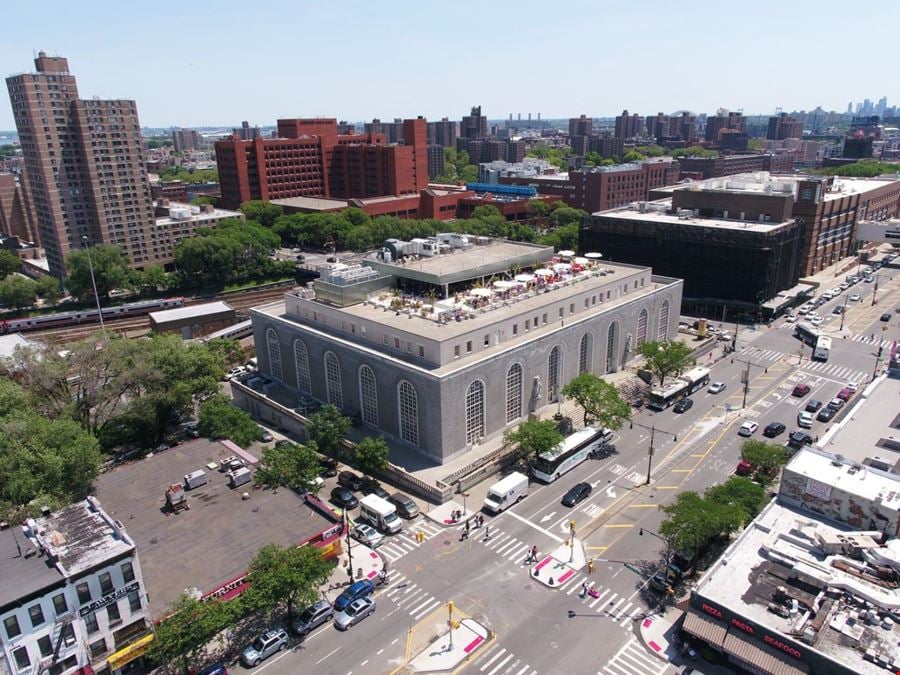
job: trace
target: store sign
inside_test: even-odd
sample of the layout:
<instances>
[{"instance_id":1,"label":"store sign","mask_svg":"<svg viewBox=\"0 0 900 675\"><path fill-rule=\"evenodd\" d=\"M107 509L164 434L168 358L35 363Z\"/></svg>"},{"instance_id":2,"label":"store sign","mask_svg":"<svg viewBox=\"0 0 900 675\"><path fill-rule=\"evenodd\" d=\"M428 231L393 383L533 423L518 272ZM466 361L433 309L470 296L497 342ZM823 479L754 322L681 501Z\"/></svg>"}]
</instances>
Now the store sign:
<instances>
[{"instance_id":1,"label":"store sign","mask_svg":"<svg viewBox=\"0 0 900 675\"><path fill-rule=\"evenodd\" d=\"M334 536L340 533L343 527L343 523L338 523L322 533L321 537L323 541L325 541Z\"/></svg>"},{"instance_id":2,"label":"store sign","mask_svg":"<svg viewBox=\"0 0 900 675\"><path fill-rule=\"evenodd\" d=\"M830 485L818 481L811 478L807 479L806 492L808 494L819 499L826 501L830 499L832 489Z\"/></svg>"},{"instance_id":3,"label":"store sign","mask_svg":"<svg viewBox=\"0 0 900 675\"><path fill-rule=\"evenodd\" d=\"M752 635L754 634L754 627L744 622L737 618L732 618L731 624L743 631Z\"/></svg>"},{"instance_id":4,"label":"store sign","mask_svg":"<svg viewBox=\"0 0 900 675\"><path fill-rule=\"evenodd\" d=\"M762 640L771 646L796 658L802 658L801 652L795 648L770 635L765 635Z\"/></svg>"},{"instance_id":5,"label":"store sign","mask_svg":"<svg viewBox=\"0 0 900 675\"><path fill-rule=\"evenodd\" d=\"M139 583L136 581L94 601L89 604L84 606L79 609L79 616L83 617L117 601L131 593L139 590Z\"/></svg>"},{"instance_id":6,"label":"store sign","mask_svg":"<svg viewBox=\"0 0 900 675\"><path fill-rule=\"evenodd\" d=\"M226 583L212 591L203 598L205 600L221 598L238 589L248 583L247 575L245 574Z\"/></svg>"},{"instance_id":7,"label":"store sign","mask_svg":"<svg viewBox=\"0 0 900 675\"><path fill-rule=\"evenodd\" d=\"M723 617L722 611L719 609L707 604L702 604L702 609L709 614L721 620Z\"/></svg>"},{"instance_id":8,"label":"store sign","mask_svg":"<svg viewBox=\"0 0 900 675\"><path fill-rule=\"evenodd\" d=\"M107 664L111 669L115 670L120 668L135 660L147 651L155 638L155 635L151 633L126 646L122 649L110 655L107 660Z\"/></svg>"}]
</instances>

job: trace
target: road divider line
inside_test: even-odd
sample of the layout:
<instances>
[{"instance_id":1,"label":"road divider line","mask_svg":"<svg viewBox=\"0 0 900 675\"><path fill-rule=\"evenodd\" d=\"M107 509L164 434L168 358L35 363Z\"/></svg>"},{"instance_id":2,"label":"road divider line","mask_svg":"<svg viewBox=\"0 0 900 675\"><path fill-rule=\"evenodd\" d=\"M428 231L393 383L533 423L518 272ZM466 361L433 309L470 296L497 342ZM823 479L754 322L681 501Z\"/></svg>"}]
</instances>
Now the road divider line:
<instances>
[{"instance_id":1,"label":"road divider line","mask_svg":"<svg viewBox=\"0 0 900 675\"><path fill-rule=\"evenodd\" d=\"M516 513L510 510L506 510L508 514L518 520L524 523L530 527L546 535L558 543L562 543L563 539L555 534L546 529L539 526Z\"/></svg>"}]
</instances>

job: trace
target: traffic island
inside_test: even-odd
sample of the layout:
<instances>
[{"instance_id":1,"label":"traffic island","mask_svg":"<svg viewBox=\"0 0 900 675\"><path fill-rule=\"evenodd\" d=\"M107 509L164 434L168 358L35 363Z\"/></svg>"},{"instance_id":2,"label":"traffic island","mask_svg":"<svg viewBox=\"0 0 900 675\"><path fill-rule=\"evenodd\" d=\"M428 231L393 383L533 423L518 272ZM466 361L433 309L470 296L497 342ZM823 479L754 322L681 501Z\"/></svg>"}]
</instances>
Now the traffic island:
<instances>
[{"instance_id":1,"label":"traffic island","mask_svg":"<svg viewBox=\"0 0 900 675\"><path fill-rule=\"evenodd\" d=\"M583 541L577 537L562 544L549 554L544 557L529 570L532 578L550 588L557 589L571 581L578 571L585 567L587 563L587 559Z\"/></svg>"},{"instance_id":2,"label":"traffic island","mask_svg":"<svg viewBox=\"0 0 900 675\"><path fill-rule=\"evenodd\" d=\"M490 642L490 630L471 618L465 618L453 624L443 635L438 636L425 648L413 657L408 666L408 671L412 673L430 673L451 672L458 668L462 663L472 658Z\"/></svg>"}]
</instances>

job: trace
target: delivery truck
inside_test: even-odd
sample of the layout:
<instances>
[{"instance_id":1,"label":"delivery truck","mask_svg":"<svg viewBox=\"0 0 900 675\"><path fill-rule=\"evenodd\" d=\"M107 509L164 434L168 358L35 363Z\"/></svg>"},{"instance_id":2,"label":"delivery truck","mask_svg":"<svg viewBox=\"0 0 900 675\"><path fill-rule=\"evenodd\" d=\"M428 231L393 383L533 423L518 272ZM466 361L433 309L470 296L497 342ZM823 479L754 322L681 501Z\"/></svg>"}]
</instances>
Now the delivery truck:
<instances>
[{"instance_id":1,"label":"delivery truck","mask_svg":"<svg viewBox=\"0 0 900 675\"><path fill-rule=\"evenodd\" d=\"M529 481L527 476L518 472L513 472L490 487L484 502L484 509L490 512L499 513L528 495Z\"/></svg>"}]
</instances>

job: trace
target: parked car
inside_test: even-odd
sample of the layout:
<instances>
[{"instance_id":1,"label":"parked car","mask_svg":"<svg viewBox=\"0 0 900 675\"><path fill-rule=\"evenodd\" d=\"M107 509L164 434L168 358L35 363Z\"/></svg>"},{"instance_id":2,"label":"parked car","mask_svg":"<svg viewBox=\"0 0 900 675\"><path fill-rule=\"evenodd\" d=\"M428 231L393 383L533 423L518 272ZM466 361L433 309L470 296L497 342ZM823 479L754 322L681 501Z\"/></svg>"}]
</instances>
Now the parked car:
<instances>
[{"instance_id":1,"label":"parked car","mask_svg":"<svg viewBox=\"0 0 900 675\"><path fill-rule=\"evenodd\" d=\"M288 446L292 444L292 441L288 439L281 439L277 441L276 440L274 448L280 448Z\"/></svg>"},{"instance_id":2,"label":"parked car","mask_svg":"<svg viewBox=\"0 0 900 675\"><path fill-rule=\"evenodd\" d=\"M324 478L329 478L337 476L337 463L335 460L328 458L323 458L319 460L322 468L319 475Z\"/></svg>"},{"instance_id":3,"label":"parked car","mask_svg":"<svg viewBox=\"0 0 900 675\"><path fill-rule=\"evenodd\" d=\"M810 399L805 406L805 410L810 413L818 411L822 406L822 401L815 399Z\"/></svg>"},{"instance_id":4,"label":"parked car","mask_svg":"<svg viewBox=\"0 0 900 675\"><path fill-rule=\"evenodd\" d=\"M848 387L844 387L836 394L836 398L838 398L846 402L850 400L854 394L854 390L853 390Z\"/></svg>"},{"instance_id":5,"label":"parked car","mask_svg":"<svg viewBox=\"0 0 900 675\"><path fill-rule=\"evenodd\" d=\"M788 447L795 449L800 449L805 445L810 445L813 443L813 439L810 435L803 431L798 430L792 433L788 442Z\"/></svg>"},{"instance_id":6,"label":"parked car","mask_svg":"<svg viewBox=\"0 0 900 675\"><path fill-rule=\"evenodd\" d=\"M802 428L811 428L813 421L813 416L811 412L802 411L798 413L797 422L798 426Z\"/></svg>"},{"instance_id":7,"label":"parked car","mask_svg":"<svg viewBox=\"0 0 900 675\"><path fill-rule=\"evenodd\" d=\"M840 398L833 398L826 406L833 409L836 411L840 409L844 405L844 401Z\"/></svg>"},{"instance_id":8,"label":"parked car","mask_svg":"<svg viewBox=\"0 0 900 675\"><path fill-rule=\"evenodd\" d=\"M338 474L338 485L345 487L353 491L358 491L362 488L363 482L362 478L353 472L347 471L343 471Z\"/></svg>"},{"instance_id":9,"label":"parked car","mask_svg":"<svg viewBox=\"0 0 900 675\"><path fill-rule=\"evenodd\" d=\"M674 405L673 410L676 413L683 413L690 409L693 405L693 400L689 398L686 398L679 401Z\"/></svg>"},{"instance_id":10,"label":"parked car","mask_svg":"<svg viewBox=\"0 0 900 675\"><path fill-rule=\"evenodd\" d=\"M829 422L834 417L836 413L835 409L829 407L825 407L817 413L816 419L821 422Z\"/></svg>"},{"instance_id":11,"label":"parked car","mask_svg":"<svg viewBox=\"0 0 900 675\"><path fill-rule=\"evenodd\" d=\"M717 381L710 384L708 388L708 392L712 394L716 394L721 392L726 389L726 383L719 381Z\"/></svg>"},{"instance_id":12,"label":"parked car","mask_svg":"<svg viewBox=\"0 0 900 675\"><path fill-rule=\"evenodd\" d=\"M757 430L759 425L753 421L745 421L741 426L738 433L741 436L749 437Z\"/></svg>"},{"instance_id":13,"label":"parked car","mask_svg":"<svg viewBox=\"0 0 900 675\"><path fill-rule=\"evenodd\" d=\"M226 666L221 663L217 663L206 667L196 672L196 675L228 675L228 671Z\"/></svg>"},{"instance_id":14,"label":"parked car","mask_svg":"<svg viewBox=\"0 0 900 675\"><path fill-rule=\"evenodd\" d=\"M367 579L363 579L352 584L343 591L336 599L334 603L334 609L340 612L354 601L371 595L375 588L373 582Z\"/></svg>"},{"instance_id":15,"label":"parked car","mask_svg":"<svg viewBox=\"0 0 900 675\"><path fill-rule=\"evenodd\" d=\"M844 305L838 305L833 308L832 313L836 315L840 315L844 313L846 309Z\"/></svg>"},{"instance_id":16,"label":"parked car","mask_svg":"<svg viewBox=\"0 0 900 675\"><path fill-rule=\"evenodd\" d=\"M854 302L860 302L862 299L861 294L858 293L854 293L849 296L849 301Z\"/></svg>"},{"instance_id":17,"label":"parked car","mask_svg":"<svg viewBox=\"0 0 900 675\"><path fill-rule=\"evenodd\" d=\"M786 316L785 321L788 323L796 323L798 320L798 316L795 314L791 314ZM819 300L821 301L819 302L825 302L823 301Z\"/></svg>"},{"instance_id":18,"label":"parked car","mask_svg":"<svg viewBox=\"0 0 900 675\"><path fill-rule=\"evenodd\" d=\"M313 605L308 607L295 618L291 627L294 633L301 636L305 636L319 626L333 619L334 611L331 605L326 600L319 600Z\"/></svg>"},{"instance_id":19,"label":"parked car","mask_svg":"<svg viewBox=\"0 0 900 675\"><path fill-rule=\"evenodd\" d=\"M259 438L261 442L266 443L270 442L274 440L274 436L267 430L261 427L259 429L260 434Z\"/></svg>"},{"instance_id":20,"label":"parked car","mask_svg":"<svg viewBox=\"0 0 900 675\"><path fill-rule=\"evenodd\" d=\"M793 388L792 395L796 397L802 397L808 395L811 389L809 385L801 383L802 384L798 384Z\"/></svg>"},{"instance_id":21,"label":"parked car","mask_svg":"<svg viewBox=\"0 0 900 675\"><path fill-rule=\"evenodd\" d=\"M373 527L366 523L359 522L354 525L352 529L351 536L367 546L371 548L376 548L382 544L385 536L379 532Z\"/></svg>"},{"instance_id":22,"label":"parked car","mask_svg":"<svg viewBox=\"0 0 900 675\"><path fill-rule=\"evenodd\" d=\"M782 433L786 430L786 426L783 423L777 422L770 423L764 428L763 435L767 437L772 438L776 437Z\"/></svg>"},{"instance_id":23,"label":"parked car","mask_svg":"<svg viewBox=\"0 0 900 675\"><path fill-rule=\"evenodd\" d=\"M810 317L809 321L812 325L817 326L822 325L820 324L824 323L824 319L821 316Z\"/></svg>"},{"instance_id":24,"label":"parked car","mask_svg":"<svg viewBox=\"0 0 900 675\"><path fill-rule=\"evenodd\" d=\"M260 635L247 647L243 651L241 657L242 663L246 666L255 666L273 654L282 650L288 644L288 634L282 629L272 629Z\"/></svg>"},{"instance_id":25,"label":"parked car","mask_svg":"<svg viewBox=\"0 0 900 675\"><path fill-rule=\"evenodd\" d=\"M747 460L740 460L735 469L735 474L741 476L748 476L752 474L755 468L753 464Z\"/></svg>"},{"instance_id":26,"label":"parked car","mask_svg":"<svg viewBox=\"0 0 900 675\"><path fill-rule=\"evenodd\" d=\"M891 318L891 317L890 313L882 313L880 317L880 321L883 322L889 322Z\"/></svg>"},{"instance_id":27,"label":"parked car","mask_svg":"<svg viewBox=\"0 0 900 675\"><path fill-rule=\"evenodd\" d=\"M397 508L397 513L402 517L408 519L415 518L419 513L419 509L414 500L405 494L397 492L390 496L388 500Z\"/></svg>"},{"instance_id":28,"label":"parked car","mask_svg":"<svg viewBox=\"0 0 900 675\"><path fill-rule=\"evenodd\" d=\"M358 505L358 500L349 489L340 486L332 489L330 497L333 503L342 508L350 510L355 509Z\"/></svg>"},{"instance_id":29,"label":"parked car","mask_svg":"<svg viewBox=\"0 0 900 675\"><path fill-rule=\"evenodd\" d=\"M390 495L376 480L369 478L364 478L361 482L361 487L360 489L363 495L375 494L383 499L389 499Z\"/></svg>"},{"instance_id":30,"label":"parked car","mask_svg":"<svg viewBox=\"0 0 900 675\"><path fill-rule=\"evenodd\" d=\"M859 385L857 382L851 381L851 382L846 383L845 388L850 390L850 391L855 393L859 389Z\"/></svg>"},{"instance_id":31,"label":"parked car","mask_svg":"<svg viewBox=\"0 0 900 675\"><path fill-rule=\"evenodd\" d=\"M370 597L363 597L352 602L334 617L334 625L339 630L347 630L353 625L361 621L375 611L376 607L375 601Z\"/></svg>"},{"instance_id":32,"label":"parked car","mask_svg":"<svg viewBox=\"0 0 900 675\"><path fill-rule=\"evenodd\" d=\"M584 482L580 482L571 488L562 498L562 504L568 507L572 507L589 496L592 491L592 487L590 483Z\"/></svg>"}]
</instances>

